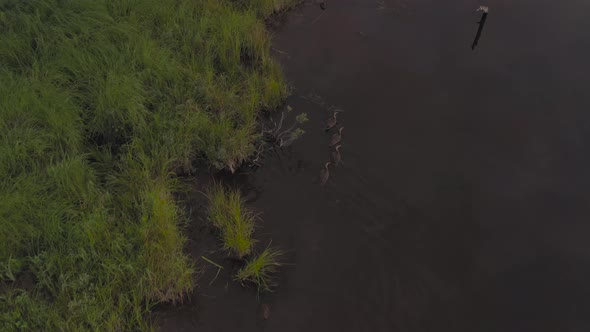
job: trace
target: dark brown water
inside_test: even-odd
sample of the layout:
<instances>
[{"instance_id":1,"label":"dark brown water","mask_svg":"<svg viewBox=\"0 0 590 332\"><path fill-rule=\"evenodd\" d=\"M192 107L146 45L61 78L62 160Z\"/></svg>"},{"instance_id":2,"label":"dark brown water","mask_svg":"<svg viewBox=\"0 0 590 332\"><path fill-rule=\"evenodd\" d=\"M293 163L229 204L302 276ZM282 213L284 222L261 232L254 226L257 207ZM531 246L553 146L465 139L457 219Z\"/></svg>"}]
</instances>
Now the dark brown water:
<instances>
[{"instance_id":1,"label":"dark brown water","mask_svg":"<svg viewBox=\"0 0 590 332\"><path fill-rule=\"evenodd\" d=\"M251 198L251 205L263 212L264 226L257 230L257 238L290 251L276 292L257 301L255 293L231 282L229 262L211 286L207 285L215 272L207 269L190 304L161 310L158 322L164 331L536 331L590 331L590 63L590 1L504 0L477 1L407 0L331 0L324 11L310 2L291 14L275 34L274 47L295 90L288 102L296 112L307 112L311 120L302 139L278 156L269 156L257 172L233 178ZM340 124L344 126L342 148L343 166L334 169L327 185L321 188L316 180L323 164L330 159L329 136L322 131L330 106L343 108ZM197 257L216 244L201 221L193 221L191 251ZM491 8L477 47L471 50L481 14L474 11L483 3ZM269 304L270 319L261 320L259 303Z\"/></svg>"}]
</instances>

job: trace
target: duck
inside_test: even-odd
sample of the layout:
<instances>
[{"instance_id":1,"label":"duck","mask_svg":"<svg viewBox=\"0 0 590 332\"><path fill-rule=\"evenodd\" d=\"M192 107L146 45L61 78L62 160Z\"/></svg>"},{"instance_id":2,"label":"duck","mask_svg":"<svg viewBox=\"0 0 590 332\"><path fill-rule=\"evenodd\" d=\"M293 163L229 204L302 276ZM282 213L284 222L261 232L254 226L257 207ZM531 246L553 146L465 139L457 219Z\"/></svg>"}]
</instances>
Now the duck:
<instances>
[{"instance_id":1,"label":"duck","mask_svg":"<svg viewBox=\"0 0 590 332\"><path fill-rule=\"evenodd\" d=\"M328 180L330 175L329 168L330 164L331 165L333 164L330 162L326 162L328 163L325 163L324 167L320 172L320 185L325 185L325 184Z\"/></svg>"},{"instance_id":2,"label":"duck","mask_svg":"<svg viewBox=\"0 0 590 332\"><path fill-rule=\"evenodd\" d=\"M337 123L337 114L341 112L339 111L334 111L333 115L328 120L325 129L327 131L331 130Z\"/></svg>"},{"instance_id":3,"label":"duck","mask_svg":"<svg viewBox=\"0 0 590 332\"><path fill-rule=\"evenodd\" d=\"M339 150L341 146L342 145L338 145L335 147L335 151L332 154L333 159L335 166L338 166L341 162L341 154Z\"/></svg>"},{"instance_id":4,"label":"duck","mask_svg":"<svg viewBox=\"0 0 590 332\"><path fill-rule=\"evenodd\" d=\"M342 139L342 131L344 128L345 127L340 127L338 132L333 134L331 138L330 146L332 146L336 145L340 143Z\"/></svg>"}]
</instances>

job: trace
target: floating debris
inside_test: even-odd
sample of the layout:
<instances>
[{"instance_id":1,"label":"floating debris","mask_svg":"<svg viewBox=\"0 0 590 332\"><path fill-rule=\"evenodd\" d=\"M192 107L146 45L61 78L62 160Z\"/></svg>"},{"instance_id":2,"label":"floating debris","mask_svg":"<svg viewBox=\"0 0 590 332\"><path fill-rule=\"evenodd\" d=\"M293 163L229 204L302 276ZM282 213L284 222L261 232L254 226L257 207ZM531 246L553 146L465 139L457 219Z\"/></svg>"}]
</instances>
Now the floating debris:
<instances>
[{"instance_id":1,"label":"floating debris","mask_svg":"<svg viewBox=\"0 0 590 332\"><path fill-rule=\"evenodd\" d=\"M479 22L477 22L479 25L476 35L471 47L473 51L474 50L476 46L477 46L483 30L488 14L489 8L486 6L481 6L475 11L477 12L482 11L482 16Z\"/></svg>"},{"instance_id":2,"label":"floating debris","mask_svg":"<svg viewBox=\"0 0 590 332\"><path fill-rule=\"evenodd\" d=\"M489 9L489 7L485 6L478 6L480 7L476 10L477 12L482 11L484 13L488 13Z\"/></svg>"},{"instance_id":3,"label":"floating debris","mask_svg":"<svg viewBox=\"0 0 590 332\"><path fill-rule=\"evenodd\" d=\"M261 311L262 317L264 320L268 320L270 317L270 306L267 304L262 304L261 307Z\"/></svg>"}]
</instances>

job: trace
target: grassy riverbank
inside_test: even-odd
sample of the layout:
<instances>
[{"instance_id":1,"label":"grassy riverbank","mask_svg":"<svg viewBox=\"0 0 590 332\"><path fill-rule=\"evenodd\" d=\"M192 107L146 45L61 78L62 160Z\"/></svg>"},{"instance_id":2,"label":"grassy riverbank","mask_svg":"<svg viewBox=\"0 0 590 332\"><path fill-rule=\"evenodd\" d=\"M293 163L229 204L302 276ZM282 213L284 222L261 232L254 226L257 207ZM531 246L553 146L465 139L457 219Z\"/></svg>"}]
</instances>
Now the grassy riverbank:
<instances>
[{"instance_id":1,"label":"grassy riverbank","mask_svg":"<svg viewBox=\"0 0 590 332\"><path fill-rule=\"evenodd\" d=\"M156 302L180 302L194 287L194 265L182 251L185 239L181 232L186 221L172 194L181 189L175 174L195 171L195 164L234 169L253 151L258 111L277 107L288 92L279 67L269 56L270 41L262 20L290 4L292 0L77 0L7 0L0 3L0 330L149 330L149 309Z\"/></svg>"}]
</instances>

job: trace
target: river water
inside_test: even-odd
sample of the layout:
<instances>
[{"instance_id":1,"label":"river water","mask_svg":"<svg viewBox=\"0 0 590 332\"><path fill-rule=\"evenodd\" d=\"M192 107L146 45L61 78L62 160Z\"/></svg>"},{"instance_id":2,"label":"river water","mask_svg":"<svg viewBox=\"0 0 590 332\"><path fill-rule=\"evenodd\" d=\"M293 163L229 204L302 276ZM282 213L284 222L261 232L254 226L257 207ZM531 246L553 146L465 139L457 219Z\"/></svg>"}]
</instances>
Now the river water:
<instances>
[{"instance_id":1,"label":"river water","mask_svg":"<svg viewBox=\"0 0 590 332\"><path fill-rule=\"evenodd\" d=\"M273 48L295 90L287 102L295 113L306 112L311 120L305 126L306 134L292 147L265 159L263 168L232 178L250 198L250 206L262 212L263 226L256 230L262 244L268 243L289 250L276 292L257 299L254 290L245 290L233 282L227 267L209 287L211 271L204 274L190 303L158 313L158 323L163 331L509 331L590 331L590 63L590 1L466 0L328 0L326 11L309 2L289 14L275 32ZM322 187L318 184L319 171L330 158L329 135L322 130L332 108L342 109L339 126L344 126L341 151L344 164L332 169L328 183ZM192 253L199 257L212 240L205 228L192 226ZM477 48L471 49L482 13L474 11L482 4L490 8ZM261 320L259 303L270 306L270 319Z\"/></svg>"}]
</instances>

